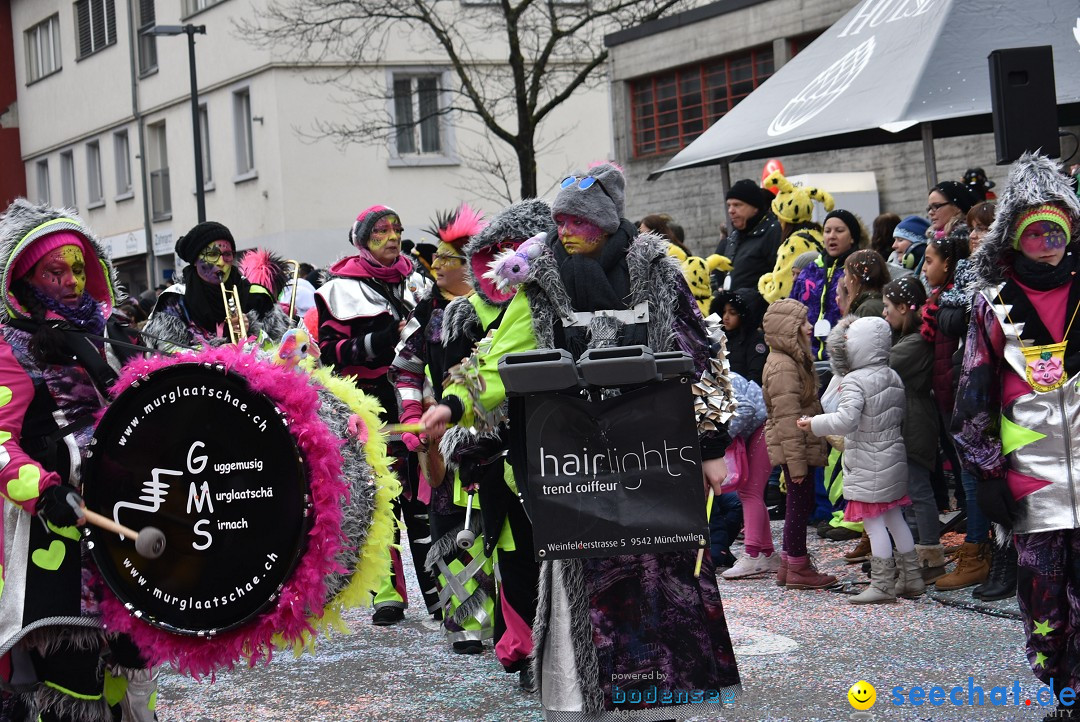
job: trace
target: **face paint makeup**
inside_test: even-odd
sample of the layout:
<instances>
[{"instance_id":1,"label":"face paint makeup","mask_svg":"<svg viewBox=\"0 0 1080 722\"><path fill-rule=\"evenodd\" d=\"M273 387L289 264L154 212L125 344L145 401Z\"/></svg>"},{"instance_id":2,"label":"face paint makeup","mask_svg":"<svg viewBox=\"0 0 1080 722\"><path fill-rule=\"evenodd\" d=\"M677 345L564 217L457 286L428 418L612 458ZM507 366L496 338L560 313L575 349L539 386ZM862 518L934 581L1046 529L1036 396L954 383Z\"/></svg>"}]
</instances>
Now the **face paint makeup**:
<instances>
[{"instance_id":1,"label":"face paint makeup","mask_svg":"<svg viewBox=\"0 0 1080 722\"><path fill-rule=\"evenodd\" d=\"M605 239L605 234L598 226L580 217L561 214L555 218L561 244L569 255L582 254L589 255L599 251Z\"/></svg>"},{"instance_id":2,"label":"face paint makeup","mask_svg":"<svg viewBox=\"0 0 1080 722\"><path fill-rule=\"evenodd\" d=\"M206 247L196 260L196 270L199 277L206 283L212 285L219 285L227 280L230 276L235 255L231 245L226 240L218 240Z\"/></svg>"},{"instance_id":3,"label":"face paint makeup","mask_svg":"<svg viewBox=\"0 0 1080 722\"><path fill-rule=\"evenodd\" d=\"M1030 259L1056 266L1061 260L1064 255L1067 239L1065 231L1060 225L1047 221L1037 221L1028 225L1023 231L1020 237L1019 246L1022 253Z\"/></svg>"},{"instance_id":4,"label":"face paint makeup","mask_svg":"<svg viewBox=\"0 0 1080 722\"><path fill-rule=\"evenodd\" d=\"M45 294L67 306L74 307L78 305L86 286L86 271L82 249L75 245L64 245L50 252L36 263L26 280L33 286Z\"/></svg>"},{"instance_id":5,"label":"face paint makeup","mask_svg":"<svg viewBox=\"0 0 1080 722\"><path fill-rule=\"evenodd\" d=\"M379 219L374 226L367 241L367 247L379 262L389 266L396 259L400 252L400 242L403 228L397 216L389 215Z\"/></svg>"}]
</instances>

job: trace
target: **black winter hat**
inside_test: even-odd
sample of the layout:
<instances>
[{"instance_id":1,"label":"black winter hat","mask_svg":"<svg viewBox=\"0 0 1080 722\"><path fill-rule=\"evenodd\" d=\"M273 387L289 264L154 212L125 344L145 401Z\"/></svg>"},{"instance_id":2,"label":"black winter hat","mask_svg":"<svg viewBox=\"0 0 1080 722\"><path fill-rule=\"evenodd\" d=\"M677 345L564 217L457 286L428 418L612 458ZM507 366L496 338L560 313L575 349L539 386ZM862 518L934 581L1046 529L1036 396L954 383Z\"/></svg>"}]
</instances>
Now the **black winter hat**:
<instances>
[{"instance_id":1,"label":"black winter hat","mask_svg":"<svg viewBox=\"0 0 1080 722\"><path fill-rule=\"evenodd\" d=\"M748 204L760 210L769 207L770 203L767 203L764 194L768 192L763 190L755 182L749 179L741 179L734 183L725 196L725 200L738 200ZM770 193L769 197L770 201L772 197Z\"/></svg>"},{"instance_id":2,"label":"black winter hat","mask_svg":"<svg viewBox=\"0 0 1080 722\"><path fill-rule=\"evenodd\" d=\"M934 186L930 192L938 192L943 196L952 204L960 208L965 215L978 200L973 194L969 188L962 183L949 180L951 181L943 181Z\"/></svg>"},{"instance_id":3,"label":"black winter hat","mask_svg":"<svg viewBox=\"0 0 1080 722\"><path fill-rule=\"evenodd\" d=\"M220 223L212 221L206 221L196 225L176 242L175 249L176 254L187 263L194 263L203 249L215 241L224 240L228 242L235 252L235 242L229 229Z\"/></svg>"}]
</instances>

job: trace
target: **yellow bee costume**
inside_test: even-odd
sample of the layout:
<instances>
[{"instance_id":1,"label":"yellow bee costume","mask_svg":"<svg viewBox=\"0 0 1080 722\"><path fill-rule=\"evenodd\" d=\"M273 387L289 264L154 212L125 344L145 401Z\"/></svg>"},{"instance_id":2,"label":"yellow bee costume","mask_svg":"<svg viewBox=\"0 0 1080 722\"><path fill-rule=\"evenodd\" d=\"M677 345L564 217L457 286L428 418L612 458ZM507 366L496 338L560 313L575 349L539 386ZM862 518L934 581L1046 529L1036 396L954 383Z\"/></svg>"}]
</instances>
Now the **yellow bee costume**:
<instances>
[{"instance_id":1,"label":"yellow bee costume","mask_svg":"<svg viewBox=\"0 0 1080 722\"><path fill-rule=\"evenodd\" d=\"M675 244L670 244L668 248L668 254L678 259L685 279L704 317L709 315L712 298L712 289L710 279L713 270L730 270L730 261L725 269L720 266L726 258L717 254L713 254L707 257L690 256Z\"/></svg>"},{"instance_id":2,"label":"yellow bee costume","mask_svg":"<svg viewBox=\"0 0 1080 722\"><path fill-rule=\"evenodd\" d=\"M793 286L792 268L796 258L807 251L821 252L823 239L819 231L812 229L801 229L791 234L780 246L773 272L762 275L758 284L758 291L767 303L788 297ZM775 171L764 180L764 188L777 187L779 191L771 204L772 211L782 223L790 225L812 221L814 200L821 202L827 212L834 209L834 200L829 193L815 187L801 187L793 185L780 171Z\"/></svg>"}]
</instances>

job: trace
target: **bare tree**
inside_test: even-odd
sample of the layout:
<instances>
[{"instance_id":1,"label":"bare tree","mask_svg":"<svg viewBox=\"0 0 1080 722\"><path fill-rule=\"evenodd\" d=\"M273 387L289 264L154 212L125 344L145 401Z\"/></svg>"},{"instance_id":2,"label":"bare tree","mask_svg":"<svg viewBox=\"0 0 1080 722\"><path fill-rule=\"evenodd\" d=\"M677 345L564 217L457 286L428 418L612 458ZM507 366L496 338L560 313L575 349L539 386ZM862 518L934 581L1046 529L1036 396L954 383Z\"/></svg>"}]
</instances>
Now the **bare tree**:
<instances>
[{"instance_id":1,"label":"bare tree","mask_svg":"<svg viewBox=\"0 0 1080 722\"><path fill-rule=\"evenodd\" d=\"M457 87L443 89L454 101L429 113L462 113L477 117L492 137L509 148L515 158L521 197L537 196L537 133L544 120L578 90L603 82L603 65L608 56L603 35L648 22L694 4L694 0L357 0L270 0L267 6L239 24L240 33L250 41L300 63L339 69L327 77L349 91L351 101L360 102L367 110L345 121L315 123L315 133L342 142L381 142L400 129L387 111L388 89L364 86L352 68L385 65L390 43L407 43L418 57L432 57L432 49L438 49L439 61L449 67ZM497 156L484 163L503 175L491 187L512 183L504 163ZM484 157L483 151L473 151L472 158ZM395 45L395 55L402 56L400 45Z\"/></svg>"}]
</instances>

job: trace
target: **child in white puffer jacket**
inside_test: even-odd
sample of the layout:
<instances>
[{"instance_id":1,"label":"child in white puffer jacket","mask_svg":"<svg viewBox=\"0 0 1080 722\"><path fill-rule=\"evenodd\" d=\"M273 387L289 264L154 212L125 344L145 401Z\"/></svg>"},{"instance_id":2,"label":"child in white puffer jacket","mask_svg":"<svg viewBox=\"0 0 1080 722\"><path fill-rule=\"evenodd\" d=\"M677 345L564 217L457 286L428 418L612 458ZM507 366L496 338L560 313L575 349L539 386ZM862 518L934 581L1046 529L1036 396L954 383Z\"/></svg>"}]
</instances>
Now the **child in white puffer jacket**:
<instances>
[{"instance_id":1,"label":"child in white puffer jacket","mask_svg":"<svg viewBox=\"0 0 1080 722\"><path fill-rule=\"evenodd\" d=\"M923 583L913 539L900 507L912 504L907 495L908 468L902 430L906 409L906 396L901 378L888 365L892 339L891 327L882 317L853 318L843 319L829 335L828 350L834 374L843 376L836 412L799 419L798 426L819 436L844 435L843 471L844 475L845 520L862 521L871 543L871 584L867 590L849 599L854 604L896 602L896 595L913 596L923 592ZM894 559L890 534L896 546L897 554Z\"/></svg>"}]
</instances>

